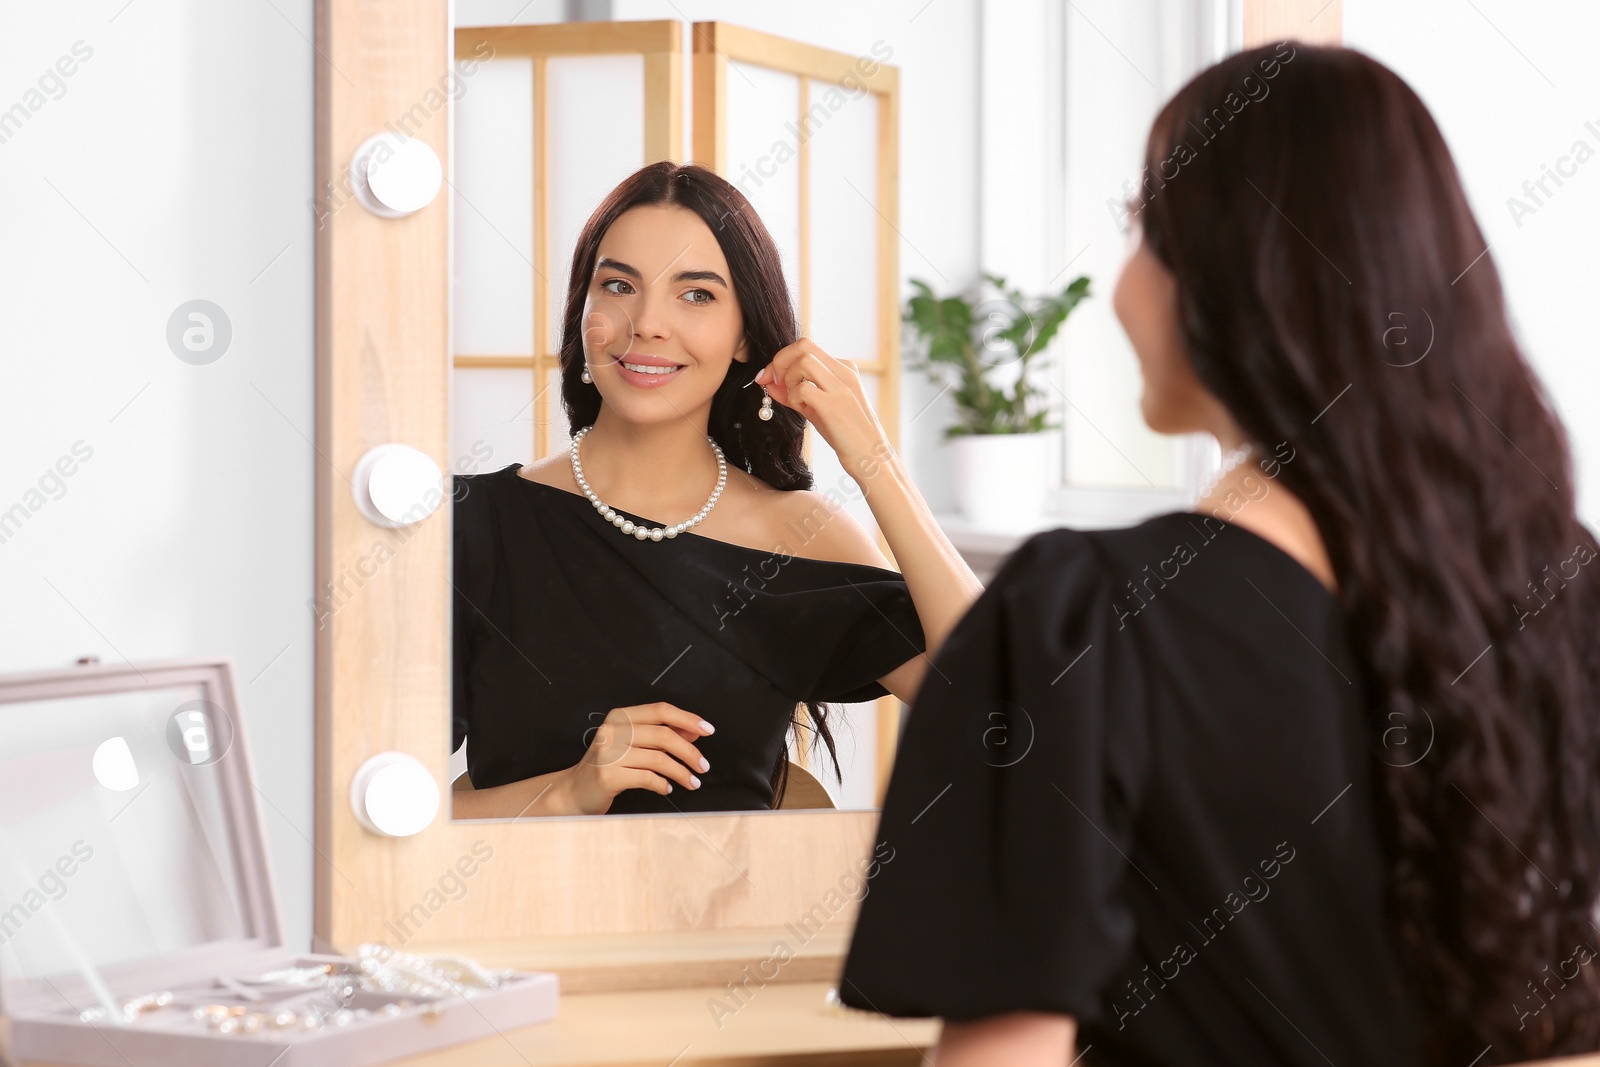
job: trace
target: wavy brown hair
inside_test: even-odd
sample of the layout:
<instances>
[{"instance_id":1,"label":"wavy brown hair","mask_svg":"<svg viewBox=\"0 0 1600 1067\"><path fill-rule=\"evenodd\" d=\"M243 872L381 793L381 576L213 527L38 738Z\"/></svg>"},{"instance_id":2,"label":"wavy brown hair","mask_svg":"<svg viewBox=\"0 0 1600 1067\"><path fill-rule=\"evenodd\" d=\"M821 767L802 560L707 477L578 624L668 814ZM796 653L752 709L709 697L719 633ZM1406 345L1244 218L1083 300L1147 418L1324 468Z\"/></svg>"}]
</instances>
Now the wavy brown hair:
<instances>
[{"instance_id":1,"label":"wavy brown hair","mask_svg":"<svg viewBox=\"0 0 1600 1067\"><path fill-rule=\"evenodd\" d=\"M641 168L618 185L595 210L576 241L563 318L559 357L563 404L572 434L595 423L602 402L597 388L580 380L584 364L582 321L588 288L596 266L599 245L612 224L626 212L640 206L677 206L693 212L711 229L728 264L750 356L747 361L733 361L712 400L707 433L717 441L728 461L779 490L811 489L815 480L802 452L806 419L792 408L773 403L770 421L757 417L762 391L746 387L778 351L800 338L799 327L786 284L777 247L757 213L739 190L715 173L697 165L662 161ZM797 706L790 729L796 734L809 729L827 750L838 779L839 766L826 703L808 702ZM771 774L774 808L781 802L787 785L788 759L782 752Z\"/></svg>"},{"instance_id":2,"label":"wavy brown hair","mask_svg":"<svg viewBox=\"0 0 1600 1067\"><path fill-rule=\"evenodd\" d=\"M1600 943L1593 921L1600 890L1600 600L1593 534L1576 517L1573 467L1566 435L1509 327L1500 279L1440 131L1418 96L1391 70L1355 50L1286 43L1239 52L1196 76L1162 110L1151 129L1136 214L1148 247L1176 277L1181 332L1198 376L1253 441L1289 441L1297 457L1280 478L1308 507L1331 555L1351 640L1364 668L1389 870L1389 915L1403 964L1426 1012L1429 1063L1491 1064L1600 1048L1600 967L1574 954ZM1403 760L1391 743L1403 735L1412 745Z\"/></svg>"}]
</instances>

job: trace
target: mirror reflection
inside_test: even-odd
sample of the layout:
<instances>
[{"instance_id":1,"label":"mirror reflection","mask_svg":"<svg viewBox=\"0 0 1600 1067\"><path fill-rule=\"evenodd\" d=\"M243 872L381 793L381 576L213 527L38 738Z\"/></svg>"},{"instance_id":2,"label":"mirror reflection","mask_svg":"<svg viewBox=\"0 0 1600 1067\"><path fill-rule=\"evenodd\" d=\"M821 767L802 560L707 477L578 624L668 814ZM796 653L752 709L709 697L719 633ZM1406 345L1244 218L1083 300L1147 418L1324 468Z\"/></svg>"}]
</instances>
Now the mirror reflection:
<instances>
[{"instance_id":1,"label":"mirror reflection","mask_svg":"<svg viewBox=\"0 0 1600 1067\"><path fill-rule=\"evenodd\" d=\"M905 712L944 636L983 588L969 561L985 566L1064 507L1087 512L1067 492L1137 492L1090 502L1108 515L1179 504L1198 447L1146 432L1130 402L1091 420L1061 396L1136 396L1134 360L1066 367L1047 357L1066 317L1091 294L1088 275L1115 269L1126 239L1101 204L1138 155L1138 129L1159 101L1160 86L1111 68L1080 40L1071 77L1128 89L1115 123L1084 93L1039 123L1095 143L1074 165L1049 240L998 239L1032 225L1020 217L984 240L985 272L963 290L900 233L900 62L920 67L927 57L884 38L852 55L725 23L649 22L471 26L456 31L457 76L451 165L452 289L452 817L476 818L876 807L886 787ZM1125 28L1166 83L1203 61L1203 19L1184 9L1186 50L1168 48L1157 8L1140 4ZM901 456L910 422L930 410L918 433L941 435L959 515L931 513ZM1091 344L1123 344L1107 307L1092 305L1078 330ZM984 214L1003 214L1000 176L984 172ZM1078 249L1057 238L1080 231L1107 238ZM716 45L687 55L685 35ZM701 64L719 64L725 77L701 78Z\"/></svg>"},{"instance_id":2,"label":"mirror reflection","mask_svg":"<svg viewBox=\"0 0 1600 1067\"><path fill-rule=\"evenodd\" d=\"M456 52L464 81L455 123L453 433L453 816L475 818L875 807L904 711L942 637L982 587L939 528L897 454L900 317L896 252L886 237L897 214L898 141L888 133L899 82L881 55L833 55L773 37L761 64L737 65L738 91L695 97L695 155L713 166L654 161L682 158L672 94L650 90L681 46L675 23L589 23L580 42L555 26L460 29ZM788 120L814 100L802 127Z\"/></svg>"},{"instance_id":3,"label":"mirror reflection","mask_svg":"<svg viewBox=\"0 0 1600 1067\"><path fill-rule=\"evenodd\" d=\"M977 580L935 527L918 522L925 510L866 395L856 366L800 335L776 243L749 203L731 184L701 166L658 163L637 171L609 194L584 226L573 254L559 347L559 389L571 443L552 456L455 478L455 742L465 741L466 779L455 795L455 813L464 817L748 811L783 807L791 789L814 806L833 806L820 777L841 781L837 734L846 726L840 710L891 695L909 703L927 668L928 633L941 634L978 591ZM894 569L862 523L821 492L804 454L808 426L834 449L908 573Z\"/></svg>"}]
</instances>

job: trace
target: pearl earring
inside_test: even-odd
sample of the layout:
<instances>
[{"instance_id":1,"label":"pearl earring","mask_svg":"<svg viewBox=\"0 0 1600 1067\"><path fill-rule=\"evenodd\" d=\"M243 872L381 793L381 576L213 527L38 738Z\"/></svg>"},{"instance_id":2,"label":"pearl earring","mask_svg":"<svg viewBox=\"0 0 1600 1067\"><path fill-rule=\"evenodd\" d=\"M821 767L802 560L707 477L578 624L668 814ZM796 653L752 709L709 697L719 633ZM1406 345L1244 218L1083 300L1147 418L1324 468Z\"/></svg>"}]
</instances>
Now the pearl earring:
<instances>
[{"instance_id":1,"label":"pearl earring","mask_svg":"<svg viewBox=\"0 0 1600 1067\"><path fill-rule=\"evenodd\" d=\"M581 374L581 381L585 383L592 383L593 381L589 368L589 366L586 361L584 368Z\"/></svg>"},{"instance_id":2,"label":"pearl earring","mask_svg":"<svg viewBox=\"0 0 1600 1067\"><path fill-rule=\"evenodd\" d=\"M766 386L762 386L763 397L760 408L758 412L758 416L761 420L766 421L770 420L773 416L772 402Z\"/></svg>"}]
</instances>

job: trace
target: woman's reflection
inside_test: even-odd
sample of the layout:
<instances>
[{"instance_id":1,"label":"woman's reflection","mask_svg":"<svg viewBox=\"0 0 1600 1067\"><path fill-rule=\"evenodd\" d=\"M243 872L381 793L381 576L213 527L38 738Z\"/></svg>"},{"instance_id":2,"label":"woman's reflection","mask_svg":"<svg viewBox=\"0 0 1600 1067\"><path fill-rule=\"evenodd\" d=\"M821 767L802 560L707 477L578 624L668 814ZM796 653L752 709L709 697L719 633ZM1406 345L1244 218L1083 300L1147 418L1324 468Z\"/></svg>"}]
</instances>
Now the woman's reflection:
<instances>
[{"instance_id":1,"label":"woman's reflection","mask_svg":"<svg viewBox=\"0 0 1600 1067\"><path fill-rule=\"evenodd\" d=\"M575 440L571 451L454 481L454 742L464 742L472 790L454 792L456 817L744 810L776 807L786 782L788 736L806 728L832 757L834 725L825 703L914 696L932 654L982 587L935 523L864 394L856 367L800 337L775 244L751 206L733 186L701 166L662 163L641 169L612 192L585 225L574 253L560 348L562 399ZM853 482L818 488L801 452L808 420L836 452ZM898 574L841 502L863 493L902 571Z\"/></svg>"}]
</instances>

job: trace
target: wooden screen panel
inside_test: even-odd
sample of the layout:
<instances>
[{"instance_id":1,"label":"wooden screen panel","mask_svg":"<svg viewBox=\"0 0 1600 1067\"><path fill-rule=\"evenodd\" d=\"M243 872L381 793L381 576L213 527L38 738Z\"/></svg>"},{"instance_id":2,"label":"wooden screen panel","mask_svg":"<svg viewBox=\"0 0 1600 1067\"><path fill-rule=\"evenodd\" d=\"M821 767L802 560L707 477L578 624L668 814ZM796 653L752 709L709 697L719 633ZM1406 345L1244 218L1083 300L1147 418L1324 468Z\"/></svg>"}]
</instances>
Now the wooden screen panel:
<instances>
[{"instance_id":1,"label":"wooden screen panel","mask_svg":"<svg viewBox=\"0 0 1600 1067\"><path fill-rule=\"evenodd\" d=\"M481 368L530 367L535 385L526 395L505 401L522 425L524 447L498 453L497 465L536 460L564 446L567 439L555 371L568 269L577 234L600 198L630 173L650 161L682 158L682 25L677 21L580 23L458 28L454 36L457 58L492 56L457 103L457 146L460 163L452 191L455 207L455 344L452 361L459 389ZM458 409L457 414L486 420L453 424L453 450L464 464L468 445L484 436L499 437L502 412Z\"/></svg>"},{"instance_id":2,"label":"wooden screen panel","mask_svg":"<svg viewBox=\"0 0 1600 1067\"><path fill-rule=\"evenodd\" d=\"M899 445L900 291L898 254L899 72L871 56L852 56L721 22L700 22L693 25L694 160L717 171L743 191L767 222L784 258L803 331L832 354L857 361L891 441ZM880 803L898 736L899 702L888 696L876 704L874 801ZM843 472L828 446L808 430L805 451L823 486ZM863 276L849 269L864 259L876 268ZM730 138L757 138L747 151ZM858 514L870 529L877 529L863 505ZM866 223L843 229L841 218ZM766 144L759 139L763 127L772 131ZM893 559L880 531L879 546ZM818 299L818 277L827 304Z\"/></svg>"},{"instance_id":3,"label":"wooden screen panel","mask_svg":"<svg viewBox=\"0 0 1600 1067\"><path fill-rule=\"evenodd\" d=\"M1243 35L1245 48L1290 38L1317 44L1338 45L1342 43L1342 0L1245 0L1243 10Z\"/></svg>"}]
</instances>

